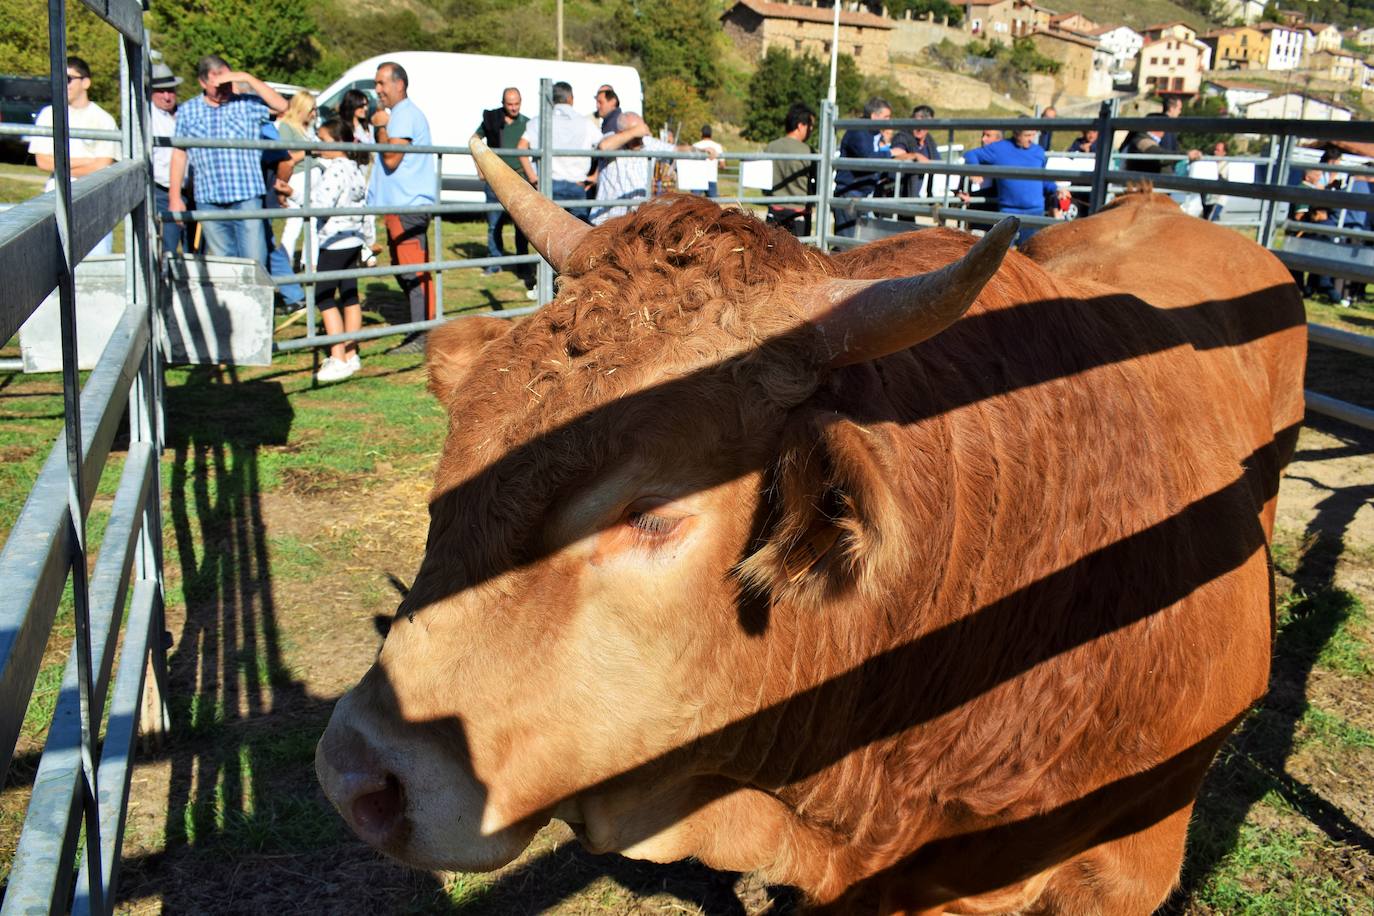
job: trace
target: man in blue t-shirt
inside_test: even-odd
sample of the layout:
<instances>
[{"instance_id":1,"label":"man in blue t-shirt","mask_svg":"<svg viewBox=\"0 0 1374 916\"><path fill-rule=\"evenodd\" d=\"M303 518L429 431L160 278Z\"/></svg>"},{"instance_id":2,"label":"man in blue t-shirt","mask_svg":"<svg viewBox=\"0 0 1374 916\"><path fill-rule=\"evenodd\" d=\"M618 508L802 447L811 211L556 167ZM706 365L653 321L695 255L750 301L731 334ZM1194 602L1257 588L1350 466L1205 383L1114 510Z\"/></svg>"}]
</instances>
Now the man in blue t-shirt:
<instances>
[{"instance_id":1,"label":"man in blue t-shirt","mask_svg":"<svg viewBox=\"0 0 1374 916\"><path fill-rule=\"evenodd\" d=\"M891 130L869 129L848 129L841 141L839 152L841 158L862 158L891 159ZM874 196L883 173L875 171L853 171L845 169L837 171L835 178L835 197L860 198ZM838 236L855 237L859 217L872 211L859 211L854 204L835 210L835 231ZM889 120L893 109L887 101L879 97L873 97L864 105L864 118L871 120Z\"/></svg>"},{"instance_id":2,"label":"man in blue t-shirt","mask_svg":"<svg viewBox=\"0 0 1374 916\"><path fill-rule=\"evenodd\" d=\"M1046 168L1047 157L1045 151L1037 142L1037 130L1019 130L1012 132L1012 139L999 141L967 151L964 156L965 162L973 164L1042 169ZM1054 181L1020 178L1008 178L999 176L995 179L999 212L1014 214L1044 216L1046 195L1053 195L1057 198L1067 198L1069 190L1059 188ZM1016 243L1024 243L1039 227L1022 226Z\"/></svg>"},{"instance_id":3,"label":"man in blue t-shirt","mask_svg":"<svg viewBox=\"0 0 1374 916\"><path fill-rule=\"evenodd\" d=\"M409 153L400 150L380 154L373 169L367 195L367 205L404 207L431 206L435 203L437 178L434 168L434 155L427 153ZM398 63L384 62L378 66L374 83L380 106L371 119L377 144L426 146L432 143L427 119L415 103L408 98L408 74ZM397 265L426 263L429 257L427 234L431 213L418 214L389 214L384 217L392 263ZM436 315L432 275L428 272L398 275L397 280L408 298L411 322L432 320ZM425 335L416 333L409 336L391 352L424 352Z\"/></svg>"}]
</instances>

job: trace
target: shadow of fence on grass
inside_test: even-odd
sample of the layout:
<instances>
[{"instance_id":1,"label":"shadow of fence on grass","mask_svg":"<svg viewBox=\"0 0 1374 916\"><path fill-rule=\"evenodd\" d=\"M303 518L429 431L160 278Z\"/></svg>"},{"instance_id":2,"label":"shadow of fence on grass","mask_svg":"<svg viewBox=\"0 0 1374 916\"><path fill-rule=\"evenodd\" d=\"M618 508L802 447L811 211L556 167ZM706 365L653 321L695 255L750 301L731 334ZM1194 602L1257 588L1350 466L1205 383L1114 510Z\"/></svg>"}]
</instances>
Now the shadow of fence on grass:
<instances>
[{"instance_id":1,"label":"shadow of fence on grass","mask_svg":"<svg viewBox=\"0 0 1374 916\"><path fill-rule=\"evenodd\" d=\"M1203 887L1228 857L1243 845L1242 829L1248 812L1269 793L1275 793L1332 840L1374 853L1374 836L1311 787L1286 772L1286 762L1298 749L1302 721L1308 709L1307 689L1314 668L1351 614L1353 597L1334 583L1337 564L1346 547L1346 533L1359 509L1374 498L1374 483L1327 489L1304 533L1302 553L1291 573L1293 596L1277 628L1268 694L1221 750L1199 797L1190 832L1189 855L1185 863L1181 886L1162 913L1182 913L1188 900ZM1309 417L1308 425L1338 437L1341 447L1300 451L1293 461L1320 461L1374 452L1374 436L1333 420ZM1324 485L1309 479L1319 489Z\"/></svg>"}]
</instances>

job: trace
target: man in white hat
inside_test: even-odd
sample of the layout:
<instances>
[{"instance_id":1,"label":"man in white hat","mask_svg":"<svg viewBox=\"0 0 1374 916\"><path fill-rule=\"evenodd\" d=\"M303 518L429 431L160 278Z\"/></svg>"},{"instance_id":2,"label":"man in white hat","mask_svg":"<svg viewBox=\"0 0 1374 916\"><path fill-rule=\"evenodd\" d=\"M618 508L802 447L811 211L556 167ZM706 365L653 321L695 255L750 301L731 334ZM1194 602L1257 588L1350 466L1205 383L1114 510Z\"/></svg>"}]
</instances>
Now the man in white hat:
<instances>
[{"instance_id":1,"label":"man in white hat","mask_svg":"<svg viewBox=\"0 0 1374 916\"><path fill-rule=\"evenodd\" d=\"M170 137L174 135L178 102L176 87L182 83L182 79L174 74L168 65L159 62L153 65L149 88L152 103L151 116L151 130L153 137ZM159 212L167 210L169 202L170 170L173 148L165 146L154 146L152 154L155 206ZM174 222L162 223L163 252L174 252L181 238L181 226Z\"/></svg>"}]
</instances>

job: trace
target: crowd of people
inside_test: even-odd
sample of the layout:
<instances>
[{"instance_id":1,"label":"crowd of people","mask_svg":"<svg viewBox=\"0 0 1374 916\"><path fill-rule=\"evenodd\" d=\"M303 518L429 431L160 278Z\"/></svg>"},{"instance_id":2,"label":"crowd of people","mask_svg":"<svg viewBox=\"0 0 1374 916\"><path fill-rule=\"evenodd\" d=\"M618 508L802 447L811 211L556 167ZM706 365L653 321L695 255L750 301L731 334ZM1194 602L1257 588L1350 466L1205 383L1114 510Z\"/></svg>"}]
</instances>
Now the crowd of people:
<instances>
[{"instance_id":1,"label":"crowd of people","mask_svg":"<svg viewBox=\"0 0 1374 916\"><path fill-rule=\"evenodd\" d=\"M279 208L395 208L383 218L392 264L418 267L397 277L413 324L435 319L436 307L428 237L431 215L412 211L436 204L433 155L404 148L431 145L430 122L409 96L409 77L401 64L382 62L375 74L376 108L356 87L342 94L336 115L321 123L314 95L303 91L288 99L250 73L233 70L220 56L208 54L196 66L200 93L178 103L179 78L163 63L154 64L149 85L153 136L195 139L254 139L374 143L396 148L381 153L204 147L154 147L152 162L155 202L160 211L246 211ZM597 226L676 185L673 157L597 155L620 151L696 151L715 161L726 154L708 123L690 145L654 132L639 113L623 110L614 87L603 83L594 96L595 118L578 112L571 84L557 81L552 87L551 134L553 148L580 153L553 157L548 185L553 197L587 222ZM279 239L261 216L198 221L166 221L161 234L164 252L194 251L259 260L274 277L288 277L302 268L328 274L374 265L380 249L372 216L329 216L307 220L287 215ZM816 163L799 157L813 154L816 113L802 103L792 105L765 151L775 155L766 220L802 238L812 233L813 206L799 199L815 194ZM1073 198L1068 183L1031 177L963 177L953 191L965 206L1021 215L1066 217L1087 202ZM521 92L509 86L474 130L512 169L539 185L538 158L525 152L538 146L541 124L523 113ZM905 192L890 169L841 168L834 176L835 232L853 238L876 196L926 194L928 175L905 172ZM877 124L846 131L838 144L841 159L940 162L943 156L930 131L919 126L901 130ZM1116 152L1127 156L1129 170L1150 173L1186 169L1205 155L1198 149L1183 151L1167 120L1180 116L1182 103L1171 97L1155 115L1159 127L1127 134ZM979 144L962 154L965 164L1043 171L1055 143L1049 130L983 131ZM356 279L317 281L315 294L327 335L341 337L362 328ZM72 129L117 130L115 118L90 99L91 71L84 59L67 59L67 113ZM486 274L512 269L535 299L533 264L504 265L507 213L497 208L487 214ZM113 141L72 139L69 148L72 177L88 175L116 161L120 147ZM316 376L323 382L345 379L361 367L356 342L333 343ZM1331 277L1298 274L1294 277L1307 294L1345 303L1364 292L1361 285L1340 286ZM1306 187L1372 192L1368 178L1316 169L1303 176ZM1089 127L1066 144L1068 153L1093 154L1108 140ZM54 171L52 138L33 137L29 146L40 169ZM1329 208L1299 207L1293 219L1320 225L1338 224ZM894 112L887 100L874 96L863 107L865 120L888 121ZM278 289L285 311L305 307L301 285L284 282ZM1202 195L1201 217L1218 221L1228 205L1224 195ZM1219 141L1208 151L1222 180L1227 177L1227 146ZM1348 211L1338 221L1346 228L1369 229L1368 213ZM422 352L425 334L408 335L392 352ZM515 255L527 256L530 242L513 226ZM916 105L909 117L918 122L936 117L930 105ZM720 188L713 177L695 191L715 198ZM52 125L52 107L40 111L36 124ZM1323 166L1340 161L1334 147L1323 159ZM1037 230L1023 224L1019 241ZM110 237L94 251L110 252ZM306 199L306 168L313 172ZM498 203L488 186L485 200ZM1052 107L1041 118L1058 117Z\"/></svg>"}]
</instances>

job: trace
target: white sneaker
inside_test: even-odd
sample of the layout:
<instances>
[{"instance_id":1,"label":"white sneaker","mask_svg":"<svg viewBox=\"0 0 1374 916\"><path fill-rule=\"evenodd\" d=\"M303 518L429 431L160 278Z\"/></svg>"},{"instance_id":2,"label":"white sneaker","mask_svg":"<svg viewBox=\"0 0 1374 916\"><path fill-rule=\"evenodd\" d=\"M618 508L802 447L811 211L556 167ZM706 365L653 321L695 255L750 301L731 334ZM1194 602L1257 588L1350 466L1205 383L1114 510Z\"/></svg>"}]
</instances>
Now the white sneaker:
<instances>
[{"instance_id":1,"label":"white sneaker","mask_svg":"<svg viewBox=\"0 0 1374 916\"><path fill-rule=\"evenodd\" d=\"M316 374L316 381L321 382L329 382L343 380L352 375L356 370L346 361L337 360L332 357L327 357Z\"/></svg>"},{"instance_id":2,"label":"white sneaker","mask_svg":"<svg viewBox=\"0 0 1374 916\"><path fill-rule=\"evenodd\" d=\"M528 289L525 294L527 299L533 301L537 301L538 297L537 291L533 289Z\"/></svg>"},{"instance_id":3,"label":"white sneaker","mask_svg":"<svg viewBox=\"0 0 1374 916\"><path fill-rule=\"evenodd\" d=\"M350 374L355 373L360 370L361 366L359 352L353 351L345 362L350 371Z\"/></svg>"}]
</instances>

